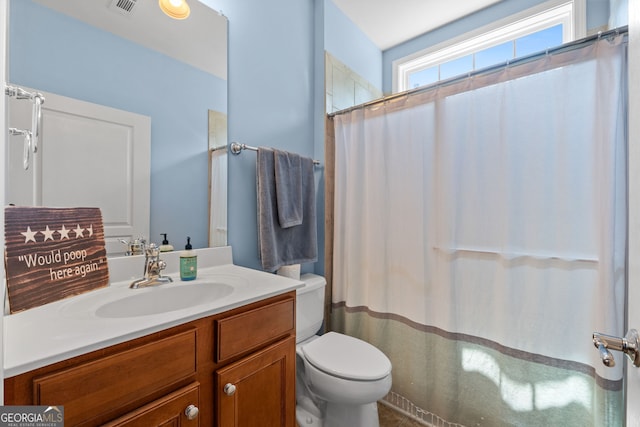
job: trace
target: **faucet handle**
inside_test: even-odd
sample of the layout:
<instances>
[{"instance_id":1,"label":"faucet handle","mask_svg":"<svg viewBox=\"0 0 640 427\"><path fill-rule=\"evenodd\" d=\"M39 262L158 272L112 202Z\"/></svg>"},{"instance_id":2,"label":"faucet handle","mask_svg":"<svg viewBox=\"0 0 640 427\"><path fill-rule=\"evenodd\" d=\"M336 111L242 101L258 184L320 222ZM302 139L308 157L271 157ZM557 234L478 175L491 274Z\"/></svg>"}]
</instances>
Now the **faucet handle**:
<instances>
[{"instance_id":1,"label":"faucet handle","mask_svg":"<svg viewBox=\"0 0 640 427\"><path fill-rule=\"evenodd\" d=\"M151 243L145 246L145 254L149 257L158 257L160 253L160 250L158 245L154 243Z\"/></svg>"},{"instance_id":2,"label":"faucet handle","mask_svg":"<svg viewBox=\"0 0 640 427\"><path fill-rule=\"evenodd\" d=\"M620 351L626 354L635 367L640 367L640 336L635 329L630 329L625 337L617 337L596 332L593 333L593 343L600 353L604 366L611 367L615 366L615 362L610 350Z\"/></svg>"},{"instance_id":3,"label":"faucet handle","mask_svg":"<svg viewBox=\"0 0 640 427\"><path fill-rule=\"evenodd\" d=\"M128 241L123 239L119 239L119 241L127 246L127 250L125 254L128 255L140 255L146 253L146 240L141 237Z\"/></svg>"}]
</instances>

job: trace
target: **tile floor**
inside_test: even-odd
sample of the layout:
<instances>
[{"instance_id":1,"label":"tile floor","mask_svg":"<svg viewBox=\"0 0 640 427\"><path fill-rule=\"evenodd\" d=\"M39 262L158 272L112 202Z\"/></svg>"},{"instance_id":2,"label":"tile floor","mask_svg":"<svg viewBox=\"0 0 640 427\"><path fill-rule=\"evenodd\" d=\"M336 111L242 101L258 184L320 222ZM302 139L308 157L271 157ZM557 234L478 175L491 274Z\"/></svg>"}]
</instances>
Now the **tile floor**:
<instances>
[{"instance_id":1,"label":"tile floor","mask_svg":"<svg viewBox=\"0 0 640 427\"><path fill-rule=\"evenodd\" d=\"M380 427L424 427L424 425L410 418L386 405L378 403L378 408L380 424Z\"/></svg>"},{"instance_id":2,"label":"tile floor","mask_svg":"<svg viewBox=\"0 0 640 427\"><path fill-rule=\"evenodd\" d=\"M424 427L424 424L419 423L399 412L386 405L380 404L379 402L378 407L380 427Z\"/></svg>"}]
</instances>

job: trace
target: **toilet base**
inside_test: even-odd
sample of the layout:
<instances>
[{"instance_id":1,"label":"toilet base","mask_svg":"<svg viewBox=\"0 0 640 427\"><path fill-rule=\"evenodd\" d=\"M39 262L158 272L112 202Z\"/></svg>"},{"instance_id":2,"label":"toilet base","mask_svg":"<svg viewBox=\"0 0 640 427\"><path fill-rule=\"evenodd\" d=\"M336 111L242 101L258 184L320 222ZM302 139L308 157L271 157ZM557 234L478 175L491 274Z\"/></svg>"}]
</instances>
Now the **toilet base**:
<instances>
[{"instance_id":1,"label":"toilet base","mask_svg":"<svg viewBox=\"0 0 640 427\"><path fill-rule=\"evenodd\" d=\"M324 427L323 420L300 406L296 406L296 419L298 427Z\"/></svg>"},{"instance_id":2,"label":"toilet base","mask_svg":"<svg viewBox=\"0 0 640 427\"><path fill-rule=\"evenodd\" d=\"M324 424L323 427L342 427L346 426L355 427L379 427L379 419L378 415L377 402L370 403L363 405L345 405L332 402L327 402Z\"/></svg>"},{"instance_id":3,"label":"toilet base","mask_svg":"<svg viewBox=\"0 0 640 427\"><path fill-rule=\"evenodd\" d=\"M351 405L344 405L328 402L324 420L310 412L300 405L296 405L296 420L299 427L380 427L377 406L377 402L357 406Z\"/></svg>"}]
</instances>

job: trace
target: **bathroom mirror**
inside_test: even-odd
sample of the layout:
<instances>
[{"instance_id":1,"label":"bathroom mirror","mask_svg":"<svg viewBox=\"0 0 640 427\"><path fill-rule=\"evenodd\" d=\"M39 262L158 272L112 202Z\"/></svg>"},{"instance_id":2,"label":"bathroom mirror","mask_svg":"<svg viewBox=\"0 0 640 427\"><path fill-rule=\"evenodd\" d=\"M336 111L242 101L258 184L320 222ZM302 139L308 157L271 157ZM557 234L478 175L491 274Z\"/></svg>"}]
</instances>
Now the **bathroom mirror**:
<instances>
[{"instance_id":1,"label":"bathroom mirror","mask_svg":"<svg viewBox=\"0 0 640 427\"><path fill-rule=\"evenodd\" d=\"M227 18L198 0L189 0L190 16L182 21L169 18L160 11L157 1L137 0L9 0L9 31L7 55L8 83L144 116L150 118L150 142L149 161L150 188L148 198L148 236L119 236L126 240L139 237L160 244L164 232L176 250L182 249L188 235L195 249L210 246L210 225L215 223L216 237L211 244L226 245L226 154L225 150L227 101ZM103 155L80 169L94 173L114 173ZM56 155L72 168L74 153ZM73 200L75 206L96 205L91 201ZM210 148L218 148L224 155L210 156ZM47 132L45 121L43 132L45 145ZM86 135L87 140L95 140L95 135ZM12 186L11 179L7 176L7 187ZM19 144L9 138L8 144ZM76 181L85 182L82 175ZM217 190L211 198L211 188Z\"/></svg>"}]
</instances>

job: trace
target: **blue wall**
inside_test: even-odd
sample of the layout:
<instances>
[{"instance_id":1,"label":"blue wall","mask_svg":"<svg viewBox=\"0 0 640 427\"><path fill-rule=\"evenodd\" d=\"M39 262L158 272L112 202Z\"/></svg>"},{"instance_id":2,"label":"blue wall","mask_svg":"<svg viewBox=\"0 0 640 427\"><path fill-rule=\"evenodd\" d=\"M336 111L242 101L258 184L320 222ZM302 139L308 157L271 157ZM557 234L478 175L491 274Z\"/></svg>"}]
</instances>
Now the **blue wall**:
<instances>
[{"instance_id":1,"label":"blue wall","mask_svg":"<svg viewBox=\"0 0 640 427\"><path fill-rule=\"evenodd\" d=\"M355 72L382 91L382 51L330 0L324 0L324 24L325 28L324 39L325 44L324 49Z\"/></svg>"},{"instance_id":2,"label":"blue wall","mask_svg":"<svg viewBox=\"0 0 640 427\"><path fill-rule=\"evenodd\" d=\"M214 0L205 2L221 11L229 20L229 68L228 76L229 96L228 111L229 117L228 132L230 141L236 141L254 146L269 146L296 152L309 157L318 155L314 149L316 104L314 96L317 79L323 79L324 75L316 76L314 46L315 29L314 0ZM233 247L234 263L260 269L257 245L256 205L256 155L252 152L244 152L238 156L229 156L228 209L229 244ZM309 272L315 270L315 264L303 265L303 271ZM316 171L317 176L322 173L321 168ZM319 228L323 222L319 217Z\"/></svg>"},{"instance_id":3,"label":"blue wall","mask_svg":"<svg viewBox=\"0 0 640 427\"><path fill-rule=\"evenodd\" d=\"M150 239L159 243L161 233L168 233L171 242L179 249L189 235L195 247L207 247L208 241L208 109L227 112L226 82L202 71L56 12L27 0L13 0L10 7L9 46L10 65L8 80L12 83L137 113L151 117L151 214ZM184 76L184 81L173 81L175 75ZM34 28L40 29L39 35L35 34Z\"/></svg>"}]
</instances>

